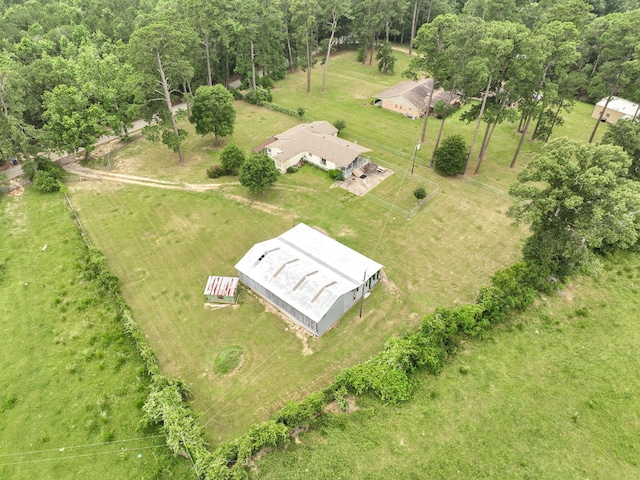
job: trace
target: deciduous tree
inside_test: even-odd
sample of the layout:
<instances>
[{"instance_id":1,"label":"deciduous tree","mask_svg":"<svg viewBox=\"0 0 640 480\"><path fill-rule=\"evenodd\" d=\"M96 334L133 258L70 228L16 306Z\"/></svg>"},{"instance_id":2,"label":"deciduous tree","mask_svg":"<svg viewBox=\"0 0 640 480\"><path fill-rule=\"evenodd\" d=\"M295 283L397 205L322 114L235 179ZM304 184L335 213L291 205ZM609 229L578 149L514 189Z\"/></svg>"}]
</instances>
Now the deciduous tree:
<instances>
[{"instance_id":1,"label":"deciduous tree","mask_svg":"<svg viewBox=\"0 0 640 480\"><path fill-rule=\"evenodd\" d=\"M564 278L575 270L589 266L595 260L595 253L602 250L623 249L636 244L640 227L640 183L627 178L631 159L620 147L609 145L584 145L566 138L560 138L547 143L542 154L537 156L518 174L517 181L510 187L510 193L516 200L508 214L517 221L529 224L532 235L526 240L523 252L525 258L540 266L550 275Z\"/></svg>"},{"instance_id":2,"label":"deciduous tree","mask_svg":"<svg viewBox=\"0 0 640 480\"><path fill-rule=\"evenodd\" d=\"M274 162L267 154L254 154L245 161L240 170L239 180L241 184L249 189L253 193L262 192L265 188L270 186L277 180L279 173L275 166Z\"/></svg>"},{"instance_id":3,"label":"deciduous tree","mask_svg":"<svg viewBox=\"0 0 640 480\"><path fill-rule=\"evenodd\" d=\"M620 146L630 157L632 161L629 171L630 178L640 181L640 122L627 119L621 119L615 124L609 124L608 131L603 135L602 143Z\"/></svg>"},{"instance_id":4,"label":"deciduous tree","mask_svg":"<svg viewBox=\"0 0 640 480\"><path fill-rule=\"evenodd\" d=\"M84 147L86 158L95 147L95 144L100 137L108 132L109 119L107 114L100 104L91 104L86 95L75 87L64 85L59 85L50 92L46 92L43 96L45 110L43 117L46 122L44 129L47 133L52 146L58 153L72 153Z\"/></svg>"},{"instance_id":5,"label":"deciduous tree","mask_svg":"<svg viewBox=\"0 0 640 480\"><path fill-rule=\"evenodd\" d=\"M245 155L241 148L234 143L230 143L223 148L220 155L221 169L223 174L228 175L237 175L242 167L246 159Z\"/></svg>"},{"instance_id":6,"label":"deciduous tree","mask_svg":"<svg viewBox=\"0 0 640 480\"><path fill-rule=\"evenodd\" d=\"M234 129L236 113L233 105L234 101L233 95L222 85L218 84L213 86L200 86L196 91L191 107L191 114L189 121L196 125L196 134L205 135L213 133L216 139L228 136L232 134Z\"/></svg>"},{"instance_id":7,"label":"deciduous tree","mask_svg":"<svg viewBox=\"0 0 640 480\"><path fill-rule=\"evenodd\" d=\"M454 135L445 138L434 154L434 167L437 172L443 175L452 176L463 174L465 170L467 153L468 146L461 135Z\"/></svg>"}]
</instances>

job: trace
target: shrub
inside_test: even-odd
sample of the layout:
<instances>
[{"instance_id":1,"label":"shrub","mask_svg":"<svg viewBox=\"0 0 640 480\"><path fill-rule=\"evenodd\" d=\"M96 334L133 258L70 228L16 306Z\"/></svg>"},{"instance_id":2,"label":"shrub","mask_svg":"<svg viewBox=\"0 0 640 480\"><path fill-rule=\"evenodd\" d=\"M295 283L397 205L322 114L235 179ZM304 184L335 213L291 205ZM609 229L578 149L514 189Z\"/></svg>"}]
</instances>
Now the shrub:
<instances>
[{"instance_id":1,"label":"shrub","mask_svg":"<svg viewBox=\"0 0 640 480\"><path fill-rule=\"evenodd\" d=\"M234 143L230 143L223 148L220 155L220 175L238 175L240 169L246 159L246 156L240 147Z\"/></svg>"},{"instance_id":2,"label":"shrub","mask_svg":"<svg viewBox=\"0 0 640 480\"><path fill-rule=\"evenodd\" d=\"M415 188L413 193L416 199L419 200L426 198L427 193L425 188L423 186L419 186Z\"/></svg>"},{"instance_id":3,"label":"shrub","mask_svg":"<svg viewBox=\"0 0 640 480\"><path fill-rule=\"evenodd\" d=\"M481 306L483 310L483 317L491 323L498 323L505 320L515 306L512 298L507 295L500 289L494 286L486 286L481 288L476 300L477 304Z\"/></svg>"},{"instance_id":4,"label":"shrub","mask_svg":"<svg viewBox=\"0 0 640 480\"><path fill-rule=\"evenodd\" d=\"M347 389L343 386L339 387L341 388L336 389L334 395L334 399L339 408L343 411L348 411L349 407L347 399L347 393L348 395Z\"/></svg>"},{"instance_id":5,"label":"shrub","mask_svg":"<svg viewBox=\"0 0 640 480\"><path fill-rule=\"evenodd\" d=\"M262 105L274 111L281 113L283 113L290 116L297 117L299 116L298 111L297 111L293 109L276 104L268 102L263 102Z\"/></svg>"},{"instance_id":6,"label":"shrub","mask_svg":"<svg viewBox=\"0 0 640 480\"><path fill-rule=\"evenodd\" d=\"M105 258L97 248L93 246L88 246L87 252L83 264L83 275L86 280L95 280L101 289L101 293L117 296L120 292L119 279L108 270Z\"/></svg>"},{"instance_id":7,"label":"shrub","mask_svg":"<svg viewBox=\"0 0 640 480\"><path fill-rule=\"evenodd\" d=\"M294 165L292 165L287 168L286 172L290 174L296 173L298 171L298 167Z\"/></svg>"},{"instance_id":8,"label":"shrub","mask_svg":"<svg viewBox=\"0 0 640 480\"><path fill-rule=\"evenodd\" d=\"M491 278L491 284L499 289L507 296L511 297L513 302L514 308L523 309L528 307L535 300L537 293L534 286L537 282L537 271L531 271L527 264L523 262L519 262L505 269L497 271Z\"/></svg>"},{"instance_id":9,"label":"shrub","mask_svg":"<svg viewBox=\"0 0 640 480\"><path fill-rule=\"evenodd\" d=\"M285 405L276 415L274 420L285 425L290 428L301 426L307 424L316 416L321 413L328 402L322 391L318 391L311 394L300 402L294 402L288 401Z\"/></svg>"},{"instance_id":10,"label":"shrub","mask_svg":"<svg viewBox=\"0 0 640 480\"><path fill-rule=\"evenodd\" d=\"M327 170L327 173L332 180L338 181L342 181L343 179L342 171L338 169L330 169L332 170Z\"/></svg>"},{"instance_id":11,"label":"shrub","mask_svg":"<svg viewBox=\"0 0 640 480\"><path fill-rule=\"evenodd\" d=\"M464 173L466 165L466 161L468 153L468 147L461 135L454 135L445 138L440 145L434 154L434 168L440 175L453 176Z\"/></svg>"},{"instance_id":12,"label":"shrub","mask_svg":"<svg viewBox=\"0 0 640 480\"><path fill-rule=\"evenodd\" d=\"M336 384L340 387L351 389L358 394L369 392L380 398L383 402L397 404L410 399L413 395L417 386L417 380L408 375L405 371L385 363L383 355L379 355L368 361L344 370L336 377Z\"/></svg>"},{"instance_id":13,"label":"shrub","mask_svg":"<svg viewBox=\"0 0 640 480\"><path fill-rule=\"evenodd\" d=\"M466 304L455 309L452 313L453 318L459 330L469 335L476 336L483 330L489 327L489 322L482 316L484 309L482 305L474 304Z\"/></svg>"},{"instance_id":14,"label":"shrub","mask_svg":"<svg viewBox=\"0 0 640 480\"><path fill-rule=\"evenodd\" d=\"M432 345L437 348L443 348L445 354L455 353L457 345L456 334L458 330L457 320L453 314L452 310L444 308L437 308L435 312L424 317L421 324L421 331L422 335L429 339Z\"/></svg>"},{"instance_id":15,"label":"shrub","mask_svg":"<svg viewBox=\"0 0 640 480\"><path fill-rule=\"evenodd\" d=\"M284 425L271 420L263 423L253 425L249 428L248 432L236 440L237 448L237 457L236 462L241 465L247 465L252 455L256 453L263 448L268 446L275 447L284 443L289 439L289 433L288 428Z\"/></svg>"},{"instance_id":16,"label":"shrub","mask_svg":"<svg viewBox=\"0 0 640 480\"><path fill-rule=\"evenodd\" d=\"M223 175L222 169L221 169L220 165L214 165L207 169L207 174L208 178L218 178Z\"/></svg>"},{"instance_id":17,"label":"shrub","mask_svg":"<svg viewBox=\"0 0 640 480\"><path fill-rule=\"evenodd\" d=\"M363 62L365 57L364 58L365 54L364 49L363 47L359 47L357 51L357 62Z\"/></svg>"},{"instance_id":18,"label":"shrub","mask_svg":"<svg viewBox=\"0 0 640 480\"><path fill-rule=\"evenodd\" d=\"M274 87L275 82L274 81L271 77L267 76L263 76L257 80L257 84L265 89L270 90Z\"/></svg>"},{"instance_id":19,"label":"shrub","mask_svg":"<svg viewBox=\"0 0 640 480\"><path fill-rule=\"evenodd\" d=\"M244 97L240 90L236 88L229 88L229 90L232 94L234 98L234 100L243 100L244 98Z\"/></svg>"},{"instance_id":20,"label":"shrub","mask_svg":"<svg viewBox=\"0 0 640 480\"><path fill-rule=\"evenodd\" d=\"M247 92L244 97L247 102L251 104L260 105L271 102L272 96L270 90L260 87L256 88L258 89Z\"/></svg>"},{"instance_id":21,"label":"shrub","mask_svg":"<svg viewBox=\"0 0 640 480\"><path fill-rule=\"evenodd\" d=\"M240 362L243 352L243 348L237 345L232 345L234 346L227 347L220 352L216 358L212 369L214 373L223 375L231 372L236 369Z\"/></svg>"},{"instance_id":22,"label":"shrub","mask_svg":"<svg viewBox=\"0 0 640 480\"><path fill-rule=\"evenodd\" d=\"M52 172L40 170L36 172L35 177L33 181L34 187L40 191L46 193L51 193L56 192L61 190L62 184L60 180L57 175Z\"/></svg>"},{"instance_id":23,"label":"shrub","mask_svg":"<svg viewBox=\"0 0 640 480\"><path fill-rule=\"evenodd\" d=\"M333 124L333 126L337 129L339 133L346 128L346 121L341 119L337 119Z\"/></svg>"},{"instance_id":24,"label":"shrub","mask_svg":"<svg viewBox=\"0 0 640 480\"><path fill-rule=\"evenodd\" d=\"M298 116L298 117L302 118L303 117L305 113L305 109L302 107L298 107L297 111L296 112Z\"/></svg>"}]
</instances>

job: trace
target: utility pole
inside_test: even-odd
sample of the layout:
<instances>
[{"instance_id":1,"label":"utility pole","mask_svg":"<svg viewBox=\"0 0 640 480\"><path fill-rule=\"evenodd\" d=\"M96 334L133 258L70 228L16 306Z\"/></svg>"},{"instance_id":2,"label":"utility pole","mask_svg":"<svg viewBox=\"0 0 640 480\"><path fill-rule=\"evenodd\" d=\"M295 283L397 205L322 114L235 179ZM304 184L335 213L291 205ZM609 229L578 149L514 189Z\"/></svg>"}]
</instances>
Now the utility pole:
<instances>
[{"instance_id":1,"label":"utility pole","mask_svg":"<svg viewBox=\"0 0 640 480\"><path fill-rule=\"evenodd\" d=\"M414 151L413 159L412 162L411 175L413 175L414 171L415 164L417 152L420 148L421 144L419 140L416 144Z\"/></svg>"},{"instance_id":2,"label":"utility pole","mask_svg":"<svg viewBox=\"0 0 640 480\"><path fill-rule=\"evenodd\" d=\"M359 318L363 317L362 316L363 310L364 297L365 291L365 285L367 273L365 269L365 271L363 277L362 288L362 292L360 306Z\"/></svg>"}]
</instances>

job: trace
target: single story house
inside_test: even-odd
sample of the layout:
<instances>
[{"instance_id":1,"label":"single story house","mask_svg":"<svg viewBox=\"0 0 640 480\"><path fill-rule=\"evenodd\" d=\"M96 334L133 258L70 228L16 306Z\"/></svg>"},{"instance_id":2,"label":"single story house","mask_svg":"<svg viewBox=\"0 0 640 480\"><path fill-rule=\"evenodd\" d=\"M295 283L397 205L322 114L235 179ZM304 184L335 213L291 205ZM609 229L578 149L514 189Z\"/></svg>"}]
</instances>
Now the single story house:
<instances>
[{"instance_id":1,"label":"single story house","mask_svg":"<svg viewBox=\"0 0 640 480\"><path fill-rule=\"evenodd\" d=\"M311 227L301 223L277 237L255 244L235 266L242 282L277 308L294 322L316 336L321 336L339 320L343 314L369 292L379 280L383 266Z\"/></svg>"},{"instance_id":2,"label":"single story house","mask_svg":"<svg viewBox=\"0 0 640 480\"><path fill-rule=\"evenodd\" d=\"M602 115L602 121L605 122L614 124L619 120L623 118L632 119L638 115L639 107L638 103L635 103L615 96L610 99L605 112L602 111L607 103L607 97L604 98L596 104L591 116L597 119Z\"/></svg>"},{"instance_id":3,"label":"single story house","mask_svg":"<svg viewBox=\"0 0 640 480\"><path fill-rule=\"evenodd\" d=\"M307 124L301 124L273 137L254 148L254 152L264 151L274 160L276 168L282 173L286 172L287 168L296 165L302 160L306 161L326 170L340 169L344 179L349 177L355 169L368 163L368 159L362 155L372 150L337 137L338 130L327 121L317 121Z\"/></svg>"},{"instance_id":4,"label":"single story house","mask_svg":"<svg viewBox=\"0 0 640 480\"><path fill-rule=\"evenodd\" d=\"M235 304L237 301L237 289L239 280L237 277L209 276L207 283L205 287L204 294L209 302L220 303Z\"/></svg>"},{"instance_id":5,"label":"single story house","mask_svg":"<svg viewBox=\"0 0 640 480\"><path fill-rule=\"evenodd\" d=\"M460 96L449 91L439 88L433 92L431 103L427 109L427 105L430 93L433 88L434 82L433 78L425 78L417 81L409 80L403 81L385 90L374 96L374 104L384 109L403 114L407 117L415 119L422 117L427 111L431 112L434 104L441 100L445 101L448 105L460 105Z\"/></svg>"}]
</instances>

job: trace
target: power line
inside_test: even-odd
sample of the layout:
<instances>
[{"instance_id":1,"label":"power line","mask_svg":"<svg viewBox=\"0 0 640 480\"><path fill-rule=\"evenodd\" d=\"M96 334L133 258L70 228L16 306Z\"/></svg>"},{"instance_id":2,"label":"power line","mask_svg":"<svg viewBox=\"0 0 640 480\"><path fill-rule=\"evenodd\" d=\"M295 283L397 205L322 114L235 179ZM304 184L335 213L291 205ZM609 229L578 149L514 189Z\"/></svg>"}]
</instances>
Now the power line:
<instances>
[{"instance_id":1,"label":"power line","mask_svg":"<svg viewBox=\"0 0 640 480\"><path fill-rule=\"evenodd\" d=\"M164 435L156 435L152 436L140 437L135 438L119 440L108 442L104 442L89 444L83 444L79 445L67 446L56 448L21 452L5 454L0 454L0 458L5 457L24 455L36 454L56 451L61 452L68 450L90 447L105 445L110 445L127 442L156 438L164 437Z\"/></svg>"},{"instance_id":2,"label":"power line","mask_svg":"<svg viewBox=\"0 0 640 480\"><path fill-rule=\"evenodd\" d=\"M232 401L236 399L253 381L260 377L260 374L255 376L234 395L222 408L205 423L204 423L203 427L205 427L221 413L226 407L230 405ZM263 369L263 372L267 370L277 359L273 359L265 369ZM290 341L291 339L287 340Z\"/></svg>"},{"instance_id":3,"label":"power line","mask_svg":"<svg viewBox=\"0 0 640 480\"><path fill-rule=\"evenodd\" d=\"M67 460L77 458L87 457L97 455L102 455L116 453L122 453L126 451L136 451L162 447L169 447L165 444L156 445L143 447L132 449L123 449L113 450L102 452L98 452L74 455L70 456L50 457L52 458L40 459L28 460L15 462L5 463L0 464L0 467L7 466L34 463L53 461L62 460Z\"/></svg>"},{"instance_id":4,"label":"power line","mask_svg":"<svg viewBox=\"0 0 640 480\"><path fill-rule=\"evenodd\" d=\"M238 387L243 385L243 381L244 382L257 370L272 357L276 355L279 350L286 344L291 342L295 337L289 337L277 348L272 352L270 357L265 358L262 362L257 365L240 380L237 384L224 394L220 397L210 406L207 409L200 413L199 418L203 417L203 416L213 408L220 403ZM255 378L254 376L240 391L240 394L246 387L252 383ZM237 395L232 398L236 399Z\"/></svg>"},{"instance_id":5,"label":"power line","mask_svg":"<svg viewBox=\"0 0 640 480\"><path fill-rule=\"evenodd\" d=\"M401 181L395 196L391 209L390 209L384 224L380 232L380 234L377 240L371 255L372 258L376 252L381 239L384 233L391 216L393 212L392 210L396 205L401 189L404 184L407 175L408 169L404 169L404 174Z\"/></svg>"}]
</instances>

